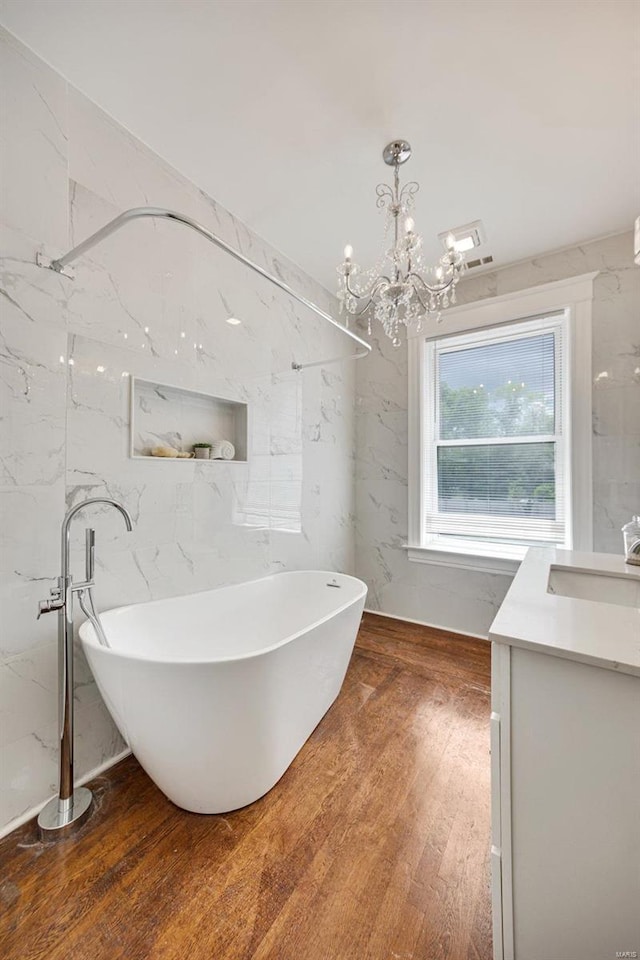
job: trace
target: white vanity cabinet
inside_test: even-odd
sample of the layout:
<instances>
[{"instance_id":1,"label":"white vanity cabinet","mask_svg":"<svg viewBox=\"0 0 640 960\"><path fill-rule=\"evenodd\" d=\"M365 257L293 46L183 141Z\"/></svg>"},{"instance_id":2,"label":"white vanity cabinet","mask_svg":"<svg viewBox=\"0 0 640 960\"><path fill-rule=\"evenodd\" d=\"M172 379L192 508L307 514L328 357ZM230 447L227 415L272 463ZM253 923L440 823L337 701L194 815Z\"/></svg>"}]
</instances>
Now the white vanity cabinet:
<instances>
[{"instance_id":1,"label":"white vanity cabinet","mask_svg":"<svg viewBox=\"0 0 640 960\"><path fill-rule=\"evenodd\" d=\"M492 627L492 705L491 728L492 796L492 872L494 960L604 960L640 956L640 612L637 608L556 595L547 590L549 573L563 564L590 563L589 572L604 564L604 576L627 577L617 558L544 551L525 560Z\"/></svg>"}]
</instances>

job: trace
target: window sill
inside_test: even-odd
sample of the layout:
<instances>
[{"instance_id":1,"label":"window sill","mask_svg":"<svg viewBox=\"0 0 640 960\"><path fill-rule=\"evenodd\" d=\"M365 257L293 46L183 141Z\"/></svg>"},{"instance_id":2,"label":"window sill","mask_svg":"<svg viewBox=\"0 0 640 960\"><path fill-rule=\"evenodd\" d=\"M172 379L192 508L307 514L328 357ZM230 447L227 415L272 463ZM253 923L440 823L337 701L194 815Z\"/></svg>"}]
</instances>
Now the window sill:
<instances>
[{"instance_id":1,"label":"window sill","mask_svg":"<svg viewBox=\"0 0 640 960\"><path fill-rule=\"evenodd\" d=\"M528 549L526 546L519 547L495 546L473 541L463 545L453 541L440 540L425 546L407 545L403 548L407 551L409 561L513 576L516 572Z\"/></svg>"}]
</instances>

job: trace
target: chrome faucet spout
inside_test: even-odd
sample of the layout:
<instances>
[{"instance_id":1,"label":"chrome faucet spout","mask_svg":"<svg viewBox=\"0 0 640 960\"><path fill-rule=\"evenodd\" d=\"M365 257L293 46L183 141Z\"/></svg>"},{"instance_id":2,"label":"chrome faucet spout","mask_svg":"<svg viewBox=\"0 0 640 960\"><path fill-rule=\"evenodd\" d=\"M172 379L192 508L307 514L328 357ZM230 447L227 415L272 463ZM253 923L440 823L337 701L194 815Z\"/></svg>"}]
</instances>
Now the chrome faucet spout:
<instances>
[{"instance_id":1,"label":"chrome faucet spout","mask_svg":"<svg viewBox=\"0 0 640 960\"><path fill-rule=\"evenodd\" d=\"M62 577L66 579L69 575L69 565L70 531L71 523L77 513L87 507L96 504L103 504L116 508L122 515L128 532L131 532L133 528L133 522L129 511L119 502L111 498L99 497L95 497L86 500L69 509L63 521L62 527L61 548Z\"/></svg>"}]
</instances>

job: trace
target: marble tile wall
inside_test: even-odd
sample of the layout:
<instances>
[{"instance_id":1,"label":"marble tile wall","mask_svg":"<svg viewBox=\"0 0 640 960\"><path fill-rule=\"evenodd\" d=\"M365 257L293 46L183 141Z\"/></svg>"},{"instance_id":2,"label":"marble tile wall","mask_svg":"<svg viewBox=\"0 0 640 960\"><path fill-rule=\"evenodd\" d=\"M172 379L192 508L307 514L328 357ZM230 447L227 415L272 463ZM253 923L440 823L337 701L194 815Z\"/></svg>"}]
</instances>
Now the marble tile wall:
<instances>
[{"instance_id":1,"label":"marble tile wall","mask_svg":"<svg viewBox=\"0 0 640 960\"><path fill-rule=\"evenodd\" d=\"M377 336L372 356L357 368L356 571L369 585L368 607L396 616L410 618L464 632L485 634L509 585L510 577L410 562L401 546L407 542L407 362L406 345L395 350L385 336ZM593 510L595 551L618 553L621 549L620 527L635 513L640 512L640 268L634 265L632 233L625 233L545 255L473 278L469 276L459 286L459 302L470 302L593 271L599 271L594 283L593 324Z\"/></svg>"},{"instance_id":2,"label":"marble tile wall","mask_svg":"<svg viewBox=\"0 0 640 960\"><path fill-rule=\"evenodd\" d=\"M99 608L199 590L287 569L313 567L352 572L354 565L354 365L350 363L293 373L290 362L340 354L343 335L192 232L175 224L136 221L76 262L74 281L35 267L36 251L55 257L126 208L139 205L166 206L191 215L325 309L336 309L332 297L114 122L8 34L0 30L2 190L0 210L1 302L0 359L0 601L3 609L0 642L0 831L53 794L57 778L56 623L51 615L36 621L36 602L47 595L59 570L59 530L66 506L103 493L124 501L136 523L128 535L116 514L97 510L91 516L97 539L97 600ZM139 461L129 459L129 375L247 402L250 409L249 455L247 464ZM79 777L118 754L123 747L79 650L76 665L77 773ZM85 516L78 522L73 539L74 567L81 573ZM239 327L224 322L231 314L243 320Z\"/></svg>"}]
</instances>

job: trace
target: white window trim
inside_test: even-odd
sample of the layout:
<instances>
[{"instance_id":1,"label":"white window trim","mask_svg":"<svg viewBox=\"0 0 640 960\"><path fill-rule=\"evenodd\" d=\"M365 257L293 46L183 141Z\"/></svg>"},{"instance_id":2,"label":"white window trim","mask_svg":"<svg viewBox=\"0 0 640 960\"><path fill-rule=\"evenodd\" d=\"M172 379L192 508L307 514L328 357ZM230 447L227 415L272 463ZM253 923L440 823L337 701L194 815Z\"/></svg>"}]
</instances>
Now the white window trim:
<instances>
[{"instance_id":1,"label":"white window trim","mask_svg":"<svg viewBox=\"0 0 640 960\"><path fill-rule=\"evenodd\" d=\"M409 504L408 527L409 541L406 547L409 559L418 562L498 573L515 573L527 547L475 543L462 545L457 541L446 542L444 538L427 546L421 545L422 487L420 474L423 440L422 406L424 366L422 356L426 340L522 321L553 312L566 311L569 388L566 400L569 405L568 423L570 456L571 511L572 549L590 552L593 540L592 497L592 408L591 393L592 363L591 356L593 283L598 271L446 309L442 327L430 338L423 333L410 335L408 342L408 414L409 448L408 466Z\"/></svg>"}]
</instances>

